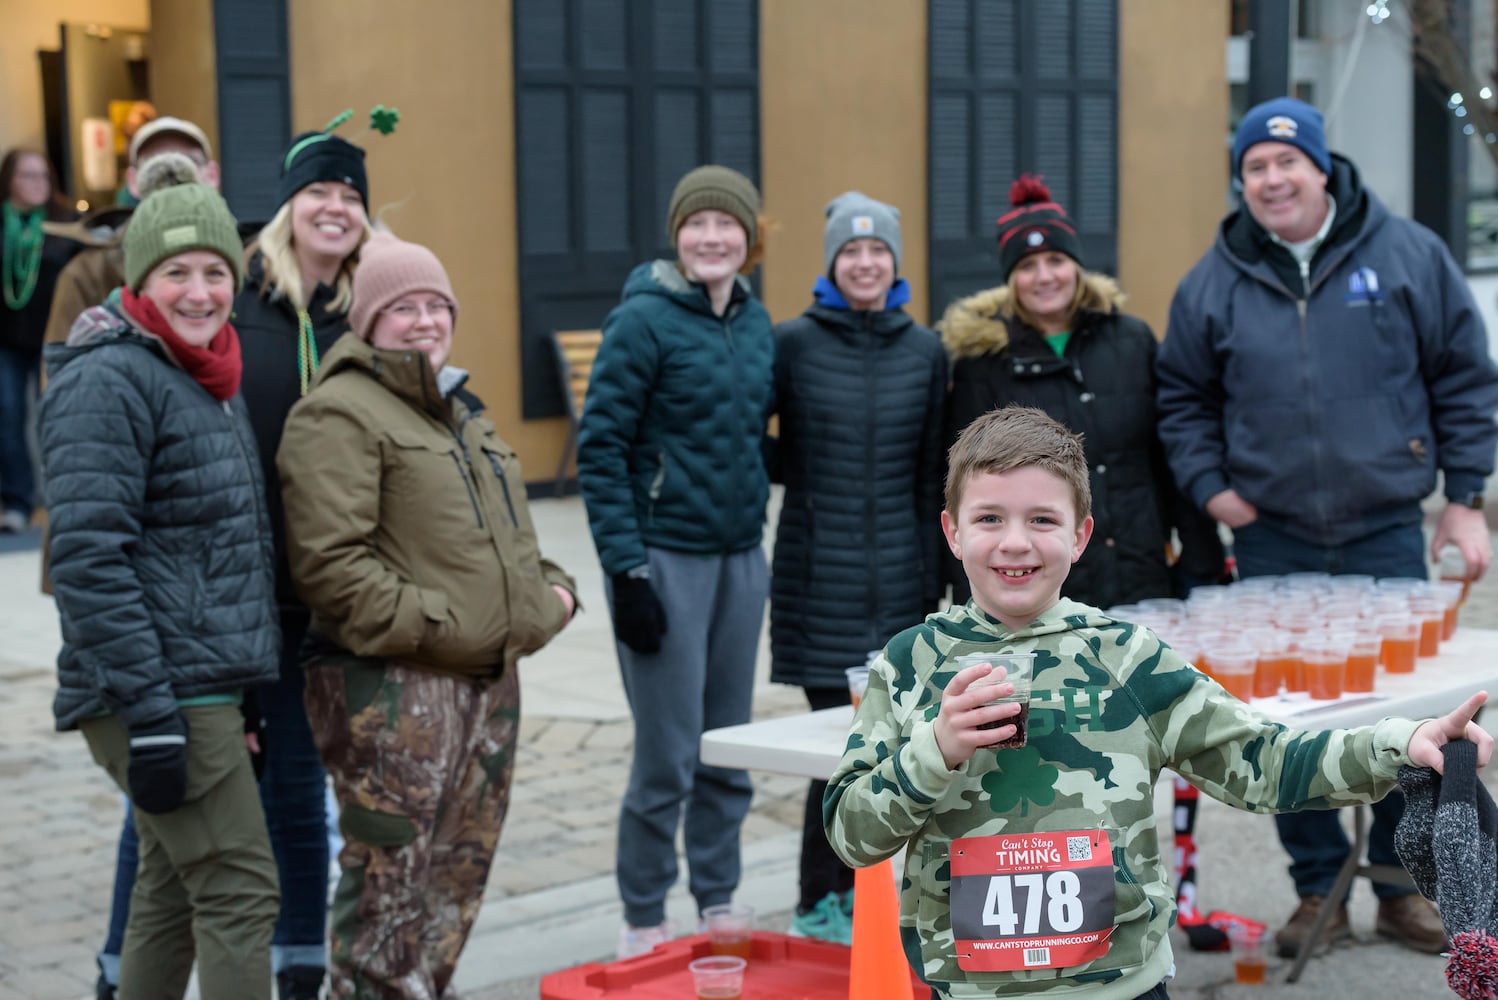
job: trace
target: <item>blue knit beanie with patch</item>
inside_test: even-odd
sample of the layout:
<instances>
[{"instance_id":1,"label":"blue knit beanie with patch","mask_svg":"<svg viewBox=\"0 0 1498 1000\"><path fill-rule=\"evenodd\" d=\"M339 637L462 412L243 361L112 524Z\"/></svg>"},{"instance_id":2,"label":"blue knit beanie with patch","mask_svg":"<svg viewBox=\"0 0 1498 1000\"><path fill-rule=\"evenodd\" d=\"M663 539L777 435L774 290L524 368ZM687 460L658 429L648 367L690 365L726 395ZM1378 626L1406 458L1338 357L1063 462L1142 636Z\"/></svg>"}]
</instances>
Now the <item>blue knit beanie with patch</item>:
<instances>
[{"instance_id":1,"label":"blue knit beanie with patch","mask_svg":"<svg viewBox=\"0 0 1498 1000\"><path fill-rule=\"evenodd\" d=\"M1242 158L1252 146L1262 142L1282 142L1298 148L1325 174L1331 174L1331 163L1325 137L1323 116L1316 108L1295 98L1281 97L1258 104L1245 114L1235 135L1232 150L1233 175L1239 176Z\"/></svg>"}]
</instances>

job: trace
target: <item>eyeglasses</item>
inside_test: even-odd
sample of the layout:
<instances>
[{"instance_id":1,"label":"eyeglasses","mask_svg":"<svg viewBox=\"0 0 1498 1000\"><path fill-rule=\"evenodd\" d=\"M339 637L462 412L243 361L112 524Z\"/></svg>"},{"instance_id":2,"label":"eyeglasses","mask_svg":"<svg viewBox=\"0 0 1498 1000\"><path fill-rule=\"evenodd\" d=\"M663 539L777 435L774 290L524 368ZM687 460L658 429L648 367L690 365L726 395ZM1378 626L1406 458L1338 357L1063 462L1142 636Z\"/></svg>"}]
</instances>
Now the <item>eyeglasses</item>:
<instances>
[{"instance_id":1,"label":"eyeglasses","mask_svg":"<svg viewBox=\"0 0 1498 1000\"><path fill-rule=\"evenodd\" d=\"M429 315L433 320L451 319L455 312L455 304L444 299L429 303L398 303L380 311L404 322L416 322L423 315Z\"/></svg>"}]
</instances>

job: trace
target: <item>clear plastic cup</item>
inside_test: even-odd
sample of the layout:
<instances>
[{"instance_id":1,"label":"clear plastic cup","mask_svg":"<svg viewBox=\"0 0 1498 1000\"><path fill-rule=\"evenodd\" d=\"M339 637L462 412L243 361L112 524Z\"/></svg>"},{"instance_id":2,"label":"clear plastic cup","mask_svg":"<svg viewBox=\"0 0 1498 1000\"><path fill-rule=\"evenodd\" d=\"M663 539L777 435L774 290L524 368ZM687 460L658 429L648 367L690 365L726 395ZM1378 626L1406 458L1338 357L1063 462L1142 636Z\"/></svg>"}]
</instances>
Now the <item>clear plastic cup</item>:
<instances>
[{"instance_id":1,"label":"clear plastic cup","mask_svg":"<svg viewBox=\"0 0 1498 1000\"><path fill-rule=\"evenodd\" d=\"M1019 702L1023 707L1018 715L1005 720L981 724L980 729L997 729L1011 724L1017 728L1014 736L996 743L988 745L988 749L1005 749L1023 747L1027 741L1029 705L1035 653L980 653L960 655L956 659L958 671L983 662L994 667L992 672L975 682L975 686L997 685L1004 683L1014 684L1014 694L993 698L991 703Z\"/></svg>"},{"instance_id":2,"label":"clear plastic cup","mask_svg":"<svg viewBox=\"0 0 1498 1000\"><path fill-rule=\"evenodd\" d=\"M1267 932L1261 928L1237 924L1229 933L1230 946L1234 964L1234 982L1247 985L1262 985L1265 981L1267 966Z\"/></svg>"},{"instance_id":3,"label":"clear plastic cup","mask_svg":"<svg viewBox=\"0 0 1498 1000\"><path fill-rule=\"evenodd\" d=\"M754 910L748 905L737 903L728 903L708 907L702 910L701 916L707 932L712 955L729 955L748 960L751 956Z\"/></svg>"},{"instance_id":4,"label":"clear plastic cup","mask_svg":"<svg viewBox=\"0 0 1498 1000\"><path fill-rule=\"evenodd\" d=\"M1209 665L1209 673L1223 688L1241 700L1246 702L1252 699L1259 656L1256 648L1240 643L1204 647L1203 657Z\"/></svg>"},{"instance_id":5,"label":"clear plastic cup","mask_svg":"<svg viewBox=\"0 0 1498 1000\"><path fill-rule=\"evenodd\" d=\"M1410 613L1421 622L1419 643L1417 653L1419 657L1433 657L1439 654L1439 645L1444 624L1446 604L1438 595L1412 595L1409 600Z\"/></svg>"},{"instance_id":6,"label":"clear plastic cup","mask_svg":"<svg viewBox=\"0 0 1498 1000\"><path fill-rule=\"evenodd\" d=\"M1458 625L1459 611L1466 594L1466 581L1443 581L1436 584L1436 591L1444 606L1442 640L1449 640L1454 635Z\"/></svg>"},{"instance_id":7,"label":"clear plastic cup","mask_svg":"<svg viewBox=\"0 0 1498 1000\"><path fill-rule=\"evenodd\" d=\"M744 973L747 963L743 957L727 955L716 955L696 959L688 964L698 1000L738 1000L742 993Z\"/></svg>"},{"instance_id":8,"label":"clear plastic cup","mask_svg":"<svg viewBox=\"0 0 1498 1000\"><path fill-rule=\"evenodd\" d=\"M1418 619L1406 612L1402 614L1383 614L1377 620L1377 625L1382 641L1380 662L1388 674L1414 673L1421 627Z\"/></svg>"},{"instance_id":9,"label":"clear plastic cup","mask_svg":"<svg viewBox=\"0 0 1498 1000\"><path fill-rule=\"evenodd\" d=\"M1344 685L1344 693L1369 693L1375 690L1376 672L1382 640L1375 624L1363 623L1352 635L1348 655Z\"/></svg>"},{"instance_id":10,"label":"clear plastic cup","mask_svg":"<svg viewBox=\"0 0 1498 1000\"><path fill-rule=\"evenodd\" d=\"M1289 637L1271 629L1264 632L1259 647L1259 656L1255 673L1253 691L1254 697L1273 697L1279 694L1296 667L1294 642Z\"/></svg>"},{"instance_id":11,"label":"clear plastic cup","mask_svg":"<svg viewBox=\"0 0 1498 1000\"><path fill-rule=\"evenodd\" d=\"M854 708L858 708L866 691L870 670L868 666L849 667L845 671L847 679L850 697Z\"/></svg>"},{"instance_id":12,"label":"clear plastic cup","mask_svg":"<svg viewBox=\"0 0 1498 1000\"><path fill-rule=\"evenodd\" d=\"M1440 580L1444 582L1460 583L1462 587L1460 603L1464 603L1469 591L1471 580L1465 559L1456 545L1447 545L1439 552L1437 571Z\"/></svg>"},{"instance_id":13,"label":"clear plastic cup","mask_svg":"<svg viewBox=\"0 0 1498 1000\"><path fill-rule=\"evenodd\" d=\"M1332 636L1309 639L1301 643L1301 657L1306 666L1308 692L1312 699L1323 700L1335 699L1342 697L1348 656L1351 640Z\"/></svg>"}]
</instances>

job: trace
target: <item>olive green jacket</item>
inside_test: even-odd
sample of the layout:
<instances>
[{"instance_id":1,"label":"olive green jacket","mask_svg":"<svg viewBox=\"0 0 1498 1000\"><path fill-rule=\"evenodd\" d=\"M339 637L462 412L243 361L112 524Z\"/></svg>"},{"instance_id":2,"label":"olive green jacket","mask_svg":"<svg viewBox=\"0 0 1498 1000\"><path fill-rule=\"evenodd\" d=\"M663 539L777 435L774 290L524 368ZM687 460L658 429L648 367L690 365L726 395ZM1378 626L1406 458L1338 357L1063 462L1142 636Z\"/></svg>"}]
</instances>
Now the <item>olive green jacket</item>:
<instances>
[{"instance_id":1,"label":"olive green jacket","mask_svg":"<svg viewBox=\"0 0 1498 1000\"><path fill-rule=\"evenodd\" d=\"M424 353L378 350L350 334L343 336L325 358L310 392L291 409L277 456L284 500L290 568L298 593L313 612L312 633L355 654L392 659L417 668L464 675L493 676L544 645L567 621L568 613L552 584L576 593L575 583L563 570L540 555L517 456L497 435L491 422L441 390Z\"/></svg>"}]
</instances>

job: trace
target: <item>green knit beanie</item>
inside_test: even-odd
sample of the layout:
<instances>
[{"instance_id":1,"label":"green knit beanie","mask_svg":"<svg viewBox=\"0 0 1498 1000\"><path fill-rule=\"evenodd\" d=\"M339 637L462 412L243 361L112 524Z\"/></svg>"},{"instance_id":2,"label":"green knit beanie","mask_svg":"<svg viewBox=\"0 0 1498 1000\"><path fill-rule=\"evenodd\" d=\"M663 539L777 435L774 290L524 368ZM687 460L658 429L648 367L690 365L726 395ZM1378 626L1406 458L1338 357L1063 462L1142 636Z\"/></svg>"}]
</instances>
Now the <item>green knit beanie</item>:
<instances>
[{"instance_id":1,"label":"green knit beanie","mask_svg":"<svg viewBox=\"0 0 1498 1000\"><path fill-rule=\"evenodd\" d=\"M728 213L740 223L747 236L746 249L752 249L756 243L760 197L754 185L747 177L727 167L708 165L694 169L681 178L674 189L668 209L667 232L674 247L678 231L689 215L701 210L714 209Z\"/></svg>"},{"instance_id":2,"label":"green knit beanie","mask_svg":"<svg viewBox=\"0 0 1498 1000\"><path fill-rule=\"evenodd\" d=\"M223 256L234 276L236 293L243 285L243 246L234 217L219 192L195 179L191 181L161 188L150 194L133 212L125 231L123 246L126 283L137 293L150 272L163 261L178 254L193 250L207 250Z\"/></svg>"}]
</instances>

